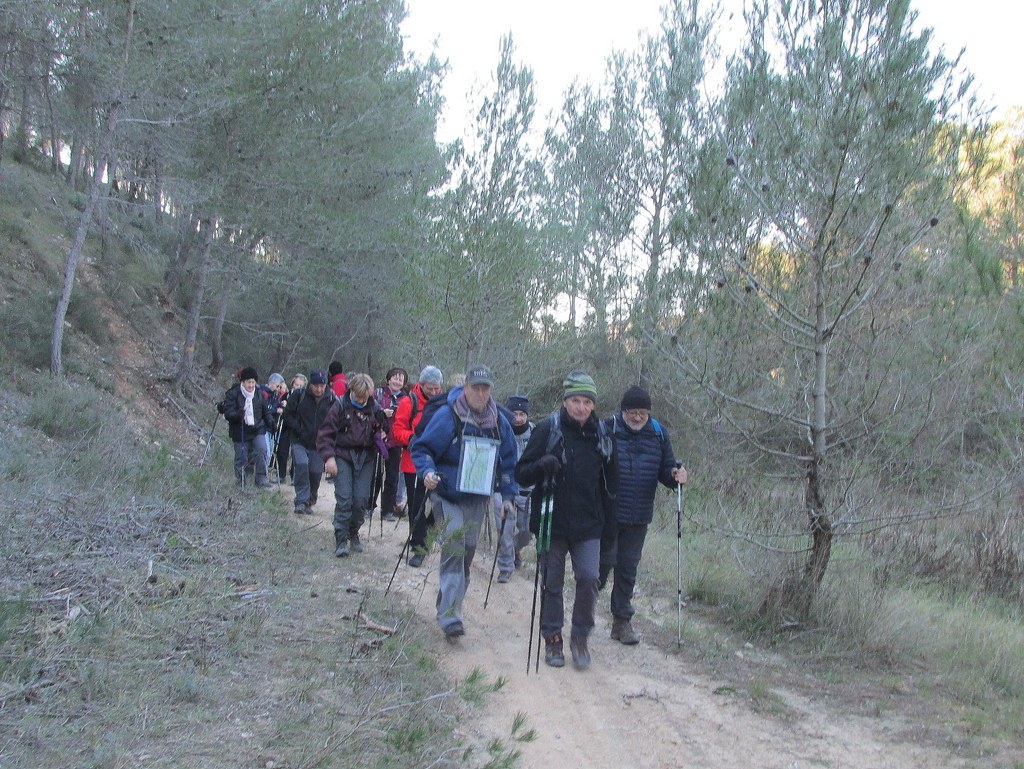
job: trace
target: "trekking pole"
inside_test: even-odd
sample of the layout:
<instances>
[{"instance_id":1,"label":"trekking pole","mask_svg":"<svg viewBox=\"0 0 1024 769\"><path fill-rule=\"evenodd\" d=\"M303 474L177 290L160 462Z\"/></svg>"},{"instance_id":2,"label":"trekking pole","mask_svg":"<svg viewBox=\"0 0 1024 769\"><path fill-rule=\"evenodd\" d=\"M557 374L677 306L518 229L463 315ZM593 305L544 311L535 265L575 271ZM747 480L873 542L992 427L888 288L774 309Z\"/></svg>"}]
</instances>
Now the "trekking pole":
<instances>
[{"instance_id":1,"label":"trekking pole","mask_svg":"<svg viewBox=\"0 0 1024 769\"><path fill-rule=\"evenodd\" d=\"M537 560L536 564L531 612L531 621L529 635L526 674L529 675L531 662L533 655L533 648L532 648L537 607L537 599L540 569L543 525L549 487L545 478L542 493L540 515L540 523L538 527L537 542Z\"/></svg>"},{"instance_id":2,"label":"trekking pole","mask_svg":"<svg viewBox=\"0 0 1024 769\"><path fill-rule=\"evenodd\" d=\"M270 448L272 457L268 466L268 477L272 472L276 482L279 486L281 481L280 474L280 469L278 465L277 451L277 447L279 443L283 427L283 417L279 415L274 435L273 442Z\"/></svg>"},{"instance_id":3,"label":"trekking pole","mask_svg":"<svg viewBox=\"0 0 1024 769\"><path fill-rule=\"evenodd\" d=\"M529 674L531 659L533 655L532 647L537 605L538 588L541 582L540 577L544 552L544 534L547 520L551 514L553 486L553 481L545 478L542 494L540 516L537 538L537 560L535 574L527 659L527 675ZM538 640L536 670L539 674L539 660L542 631L538 624ZM543 614L544 596L541 595L541 614ZM546 564L544 564L545 580L546 585Z\"/></svg>"},{"instance_id":4,"label":"trekking pole","mask_svg":"<svg viewBox=\"0 0 1024 769\"><path fill-rule=\"evenodd\" d=\"M398 570L410 546L414 531L419 522L420 517L425 510L427 493L425 489L417 511L415 519L410 519L410 529L409 534L405 541L384 594L385 598L390 590ZM417 483L414 487L414 497L420 481L418 478Z\"/></svg>"},{"instance_id":5,"label":"trekking pole","mask_svg":"<svg viewBox=\"0 0 1024 769\"><path fill-rule=\"evenodd\" d=\"M681 647L682 591L681 549L682 527L682 518L684 494L683 489L683 484L677 482L677 648ZM682 463L677 463L675 467L680 468Z\"/></svg>"},{"instance_id":6,"label":"trekking pole","mask_svg":"<svg viewBox=\"0 0 1024 769\"><path fill-rule=\"evenodd\" d=\"M221 415L219 410L218 411L210 428L206 443L206 447L200 460L198 466L203 467L212 445L215 430Z\"/></svg>"},{"instance_id":7,"label":"trekking pole","mask_svg":"<svg viewBox=\"0 0 1024 769\"><path fill-rule=\"evenodd\" d=\"M483 609L486 610L493 581L500 545L507 521L507 515L503 504L502 509L502 519L498 539L498 547L495 547L494 557L492 563L492 567L490 571L490 576L484 602Z\"/></svg>"},{"instance_id":8,"label":"trekking pole","mask_svg":"<svg viewBox=\"0 0 1024 769\"><path fill-rule=\"evenodd\" d=\"M545 555L543 567L541 573L541 589L540 612L542 619L547 598L546 593L546 585L548 566L547 558L551 545L551 533L553 513L554 478L550 482L550 493L548 498L547 511L544 517L543 525L540 530L543 536L542 550ZM536 655L535 672L539 672L540 650L540 644L543 633L542 627L539 622L538 633L538 646Z\"/></svg>"}]
</instances>

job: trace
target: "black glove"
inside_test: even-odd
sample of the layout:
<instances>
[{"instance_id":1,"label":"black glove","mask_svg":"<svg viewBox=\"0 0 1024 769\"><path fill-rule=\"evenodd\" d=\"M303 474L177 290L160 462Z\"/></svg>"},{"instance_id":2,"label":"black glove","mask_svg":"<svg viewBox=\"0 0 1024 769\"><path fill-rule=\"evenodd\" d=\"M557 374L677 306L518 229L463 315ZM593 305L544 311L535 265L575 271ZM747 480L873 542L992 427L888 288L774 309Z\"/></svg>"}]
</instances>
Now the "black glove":
<instances>
[{"instance_id":1,"label":"black glove","mask_svg":"<svg viewBox=\"0 0 1024 769\"><path fill-rule=\"evenodd\" d=\"M551 454L546 454L537 460L535 467L546 477L550 478L554 477L561 468L561 461L555 456Z\"/></svg>"},{"instance_id":2,"label":"black glove","mask_svg":"<svg viewBox=\"0 0 1024 769\"><path fill-rule=\"evenodd\" d=\"M216 403L216 409L219 414L224 414L225 410L225 403L223 401Z\"/></svg>"}]
</instances>

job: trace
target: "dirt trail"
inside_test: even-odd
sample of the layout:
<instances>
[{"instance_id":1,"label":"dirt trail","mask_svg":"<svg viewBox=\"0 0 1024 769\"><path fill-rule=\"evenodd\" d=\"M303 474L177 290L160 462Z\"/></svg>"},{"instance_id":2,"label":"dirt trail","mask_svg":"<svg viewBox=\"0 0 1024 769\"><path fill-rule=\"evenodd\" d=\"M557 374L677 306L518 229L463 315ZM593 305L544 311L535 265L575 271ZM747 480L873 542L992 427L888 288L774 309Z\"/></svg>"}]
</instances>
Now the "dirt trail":
<instances>
[{"instance_id":1,"label":"dirt trail","mask_svg":"<svg viewBox=\"0 0 1024 769\"><path fill-rule=\"evenodd\" d=\"M592 769L750 769L802 769L807 766L846 769L901 769L995 766L987 762L978 763L929 746L914 746L894 737L906 724L840 712L798 694L772 689L785 704L785 716L753 712L747 699L715 691L724 685L676 655L664 652L646 640L631 648L610 640L606 592L601 595L596 626L590 642L593 664L589 671L547 668L541 660L539 673L525 671L533 584L533 568L517 572L508 584L493 584L488 608L483 609L491 559L482 546L474 566L464 611L466 635L456 643L447 643L438 628L435 647L442 666L456 679L463 679L478 667L491 680L502 675L508 682L498 693L490 696L463 729L466 737L479 746L496 737L508 741L515 713L524 712L538 739L516 745L524 754L520 765L529 769L564 769L571 766ZM392 590L406 596L422 616L434 624L437 556L436 549L420 570L401 565ZM376 520L366 553L350 559L368 559L379 572L382 587L387 584L408 529L406 523L385 525L383 541ZM326 520L322 535L329 534L333 503L332 487L325 483L315 513ZM338 567L333 558L324 566L325 578ZM567 615L571 607L571 592L566 595ZM567 575L567 591L573 584Z\"/></svg>"}]
</instances>

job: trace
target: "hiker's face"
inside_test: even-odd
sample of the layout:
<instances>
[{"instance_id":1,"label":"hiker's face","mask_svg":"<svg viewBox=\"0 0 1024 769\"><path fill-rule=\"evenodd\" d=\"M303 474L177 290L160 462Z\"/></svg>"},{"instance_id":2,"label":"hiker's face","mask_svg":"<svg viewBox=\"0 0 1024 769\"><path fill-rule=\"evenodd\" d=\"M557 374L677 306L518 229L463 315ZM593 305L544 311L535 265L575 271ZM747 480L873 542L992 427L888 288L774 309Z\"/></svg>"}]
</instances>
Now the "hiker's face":
<instances>
[{"instance_id":1,"label":"hiker's face","mask_svg":"<svg viewBox=\"0 0 1024 769\"><path fill-rule=\"evenodd\" d=\"M465 391L468 404L473 411L479 412L485 409L491 397L491 386L486 384L478 383L465 386Z\"/></svg>"},{"instance_id":2,"label":"hiker's face","mask_svg":"<svg viewBox=\"0 0 1024 769\"><path fill-rule=\"evenodd\" d=\"M639 430L648 422L650 413L648 409L629 409L622 412L623 418L627 425L634 430Z\"/></svg>"},{"instance_id":3,"label":"hiker's face","mask_svg":"<svg viewBox=\"0 0 1024 769\"><path fill-rule=\"evenodd\" d=\"M241 387L250 393L254 392L257 384L255 379L248 379L241 382Z\"/></svg>"},{"instance_id":4,"label":"hiker's face","mask_svg":"<svg viewBox=\"0 0 1024 769\"><path fill-rule=\"evenodd\" d=\"M442 388L440 384L430 383L425 382L420 384L423 394L429 398L441 393Z\"/></svg>"},{"instance_id":5,"label":"hiker's face","mask_svg":"<svg viewBox=\"0 0 1024 769\"><path fill-rule=\"evenodd\" d=\"M513 422L514 426L521 426L526 424L528 420L528 413L520 410L512 411L513 417Z\"/></svg>"},{"instance_id":6,"label":"hiker's face","mask_svg":"<svg viewBox=\"0 0 1024 769\"><path fill-rule=\"evenodd\" d=\"M564 405L568 414L573 420L582 425L586 423L594 409L595 405L593 401L587 397L578 395L574 395L564 400Z\"/></svg>"},{"instance_id":7,"label":"hiker's face","mask_svg":"<svg viewBox=\"0 0 1024 769\"><path fill-rule=\"evenodd\" d=\"M326 384L314 384L309 386L310 392L315 399L319 399L324 395L326 388Z\"/></svg>"},{"instance_id":8,"label":"hiker's face","mask_svg":"<svg viewBox=\"0 0 1024 769\"><path fill-rule=\"evenodd\" d=\"M405 383L405 377L400 373L396 373L388 379L389 388L394 392L396 392L404 387Z\"/></svg>"}]
</instances>

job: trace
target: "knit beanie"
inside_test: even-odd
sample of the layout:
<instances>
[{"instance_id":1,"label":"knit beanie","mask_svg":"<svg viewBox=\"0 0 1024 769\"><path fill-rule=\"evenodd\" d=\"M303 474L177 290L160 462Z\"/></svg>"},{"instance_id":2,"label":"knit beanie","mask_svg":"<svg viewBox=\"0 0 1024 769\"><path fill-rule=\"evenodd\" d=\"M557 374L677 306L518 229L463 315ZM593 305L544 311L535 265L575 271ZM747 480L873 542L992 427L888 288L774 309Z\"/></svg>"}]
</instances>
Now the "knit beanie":
<instances>
[{"instance_id":1,"label":"knit beanie","mask_svg":"<svg viewBox=\"0 0 1024 769\"><path fill-rule=\"evenodd\" d=\"M650 410L652 405L650 396L647 391L638 386L632 386L623 395L620 405L620 410L625 411L635 409L643 409Z\"/></svg>"},{"instance_id":2,"label":"knit beanie","mask_svg":"<svg viewBox=\"0 0 1024 769\"><path fill-rule=\"evenodd\" d=\"M252 366L246 366L241 369L238 376L239 382L243 382L252 379L258 381L258 376L256 368Z\"/></svg>"},{"instance_id":3,"label":"knit beanie","mask_svg":"<svg viewBox=\"0 0 1024 769\"><path fill-rule=\"evenodd\" d=\"M328 372L328 376L331 378L339 374L344 374L344 366L340 361L334 360L329 364Z\"/></svg>"},{"instance_id":4,"label":"knit beanie","mask_svg":"<svg viewBox=\"0 0 1024 769\"><path fill-rule=\"evenodd\" d=\"M512 395L507 399L506 406L510 411L520 411L525 413L529 413L529 401L527 396L521 395Z\"/></svg>"},{"instance_id":5,"label":"knit beanie","mask_svg":"<svg viewBox=\"0 0 1024 769\"><path fill-rule=\"evenodd\" d=\"M586 397L590 399L596 403L597 395L596 385L594 380L591 376L580 370L574 370L568 374L563 383L563 400L575 395Z\"/></svg>"},{"instance_id":6,"label":"knit beanie","mask_svg":"<svg viewBox=\"0 0 1024 769\"><path fill-rule=\"evenodd\" d=\"M443 376L441 371L436 366L428 365L421 370L418 381L421 383L427 383L441 385L443 381Z\"/></svg>"}]
</instances>

